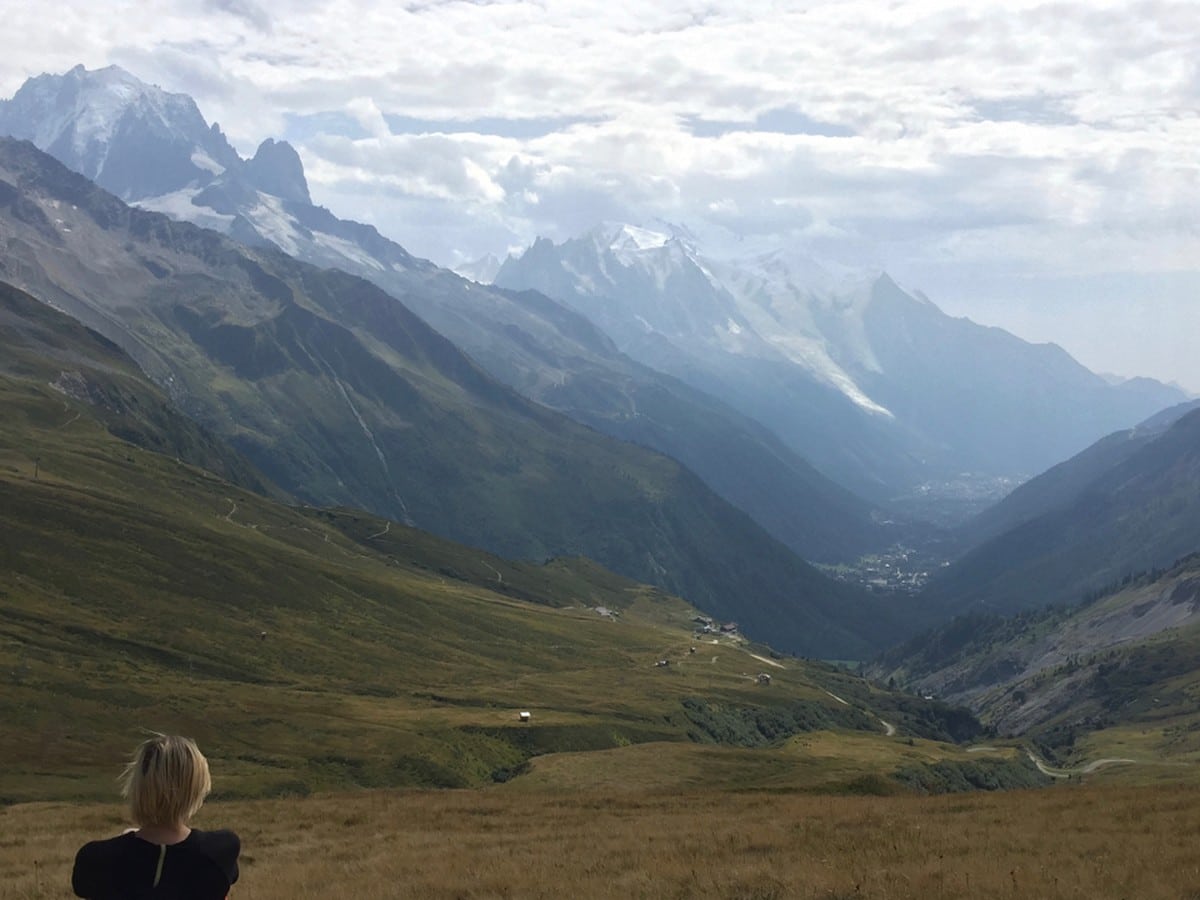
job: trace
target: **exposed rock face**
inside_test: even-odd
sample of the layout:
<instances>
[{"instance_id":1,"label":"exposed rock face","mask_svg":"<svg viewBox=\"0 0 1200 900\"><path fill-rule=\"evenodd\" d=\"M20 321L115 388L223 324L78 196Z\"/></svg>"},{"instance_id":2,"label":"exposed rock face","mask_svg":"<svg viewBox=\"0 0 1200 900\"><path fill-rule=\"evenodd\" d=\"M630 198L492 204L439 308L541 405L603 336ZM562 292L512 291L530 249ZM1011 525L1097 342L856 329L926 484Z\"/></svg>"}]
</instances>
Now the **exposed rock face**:
<instances>
[{"instance_id":1,"label":"exposed rock face","mask_svg":"<svg viewBox=\"0 0 1200 900\"><path fill-rule=\"evenodd\" d=\"M254 157L247 162L242 174L245 180L260 191L294 202L309 204L311 200L301 160L297 152L289 143L268 138L259 147Z\"/></svg>"}]
</instances>

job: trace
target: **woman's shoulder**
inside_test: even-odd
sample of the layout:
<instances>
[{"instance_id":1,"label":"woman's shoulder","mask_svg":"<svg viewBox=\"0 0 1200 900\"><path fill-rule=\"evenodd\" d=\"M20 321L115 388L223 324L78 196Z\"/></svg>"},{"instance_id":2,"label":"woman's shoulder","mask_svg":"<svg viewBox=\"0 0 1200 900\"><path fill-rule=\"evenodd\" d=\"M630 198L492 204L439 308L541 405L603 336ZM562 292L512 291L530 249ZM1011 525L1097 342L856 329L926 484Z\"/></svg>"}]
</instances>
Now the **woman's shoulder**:
<instances>
[{"instance_id":1,"label":"woman's shoulder","mask_svg":"<svg viewBox=\"0 0 1200 900\"><path fill-rule=\"evenodd\" d=\"M136 839L131 831L127 831L119 835L86 843L77 852L76 858L90 860L107 858L128 853L135 845Z\"/></svg>"},{"instance_id":2,"label":"woman's shoulder","mask_svg":"<svg viewBox=\"0 0 1200 900\"><path fill-rule=\"evenodd\" d=\"M72 883L77 896L92 896L101 886L110 882L110 873L128 865L134 859L140 842L129 832L118 836L86 843L77 852L72 873Z\"/></svg>"},{"instance_id":3,"label":"woman's shoulder","mask_svg":"<svg viewBox=\"0 0 1200 900\"><path fill-rule=\"evenodd\" d=\"M229 829L205 830L193 829L187 839L189 844L209 856L219 861L235 860L240 852L240 839L236 833Z\"/></svg>"},{"instance_id":4,"label":"woman's shoulder","mask_svg":"<svg viewBox=\"0 0 1200 900\"><path fill-rule=\"evenodd\" d=\"M228 829L208 831L193 829L184 843L217 866L224 876L228 884L233 884L238 880L239 874L238 858L240 853L240 839L236 833Z\"/></svg>"}]
</instances>

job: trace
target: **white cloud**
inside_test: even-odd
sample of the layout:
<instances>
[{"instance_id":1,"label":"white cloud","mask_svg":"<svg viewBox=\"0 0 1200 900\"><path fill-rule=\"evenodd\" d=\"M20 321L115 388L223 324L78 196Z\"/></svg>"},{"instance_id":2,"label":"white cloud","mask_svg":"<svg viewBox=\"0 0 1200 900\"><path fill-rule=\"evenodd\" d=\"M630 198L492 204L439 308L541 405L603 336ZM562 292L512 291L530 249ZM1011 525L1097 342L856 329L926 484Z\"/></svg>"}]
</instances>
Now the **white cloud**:
<instances>
[{"instance_id":1,"label":"white cloud","mask_svg":"<svg viewBox=\"0 0 1200 900\"><path fill-rule=\"evenodd\" d=\"M389 137L391 132L381 111L374 101L369 97L355 97L346 103L345 110L373 137L377 139Z\"/></svg>"},{"instance_id":2,"label":"white cloud","mask_svg":"<svg viewBox=\"0 0 1200 900\"><path fill-rule=\"evenodd\" d=\"M360 131L297 137L316 198L341 215L370 221L417 252L443 261L505 249L542 233L562 238L603 218L706 218L729 227L806 241L825 253L892 266L913 280L948 292L939 302L970 306L970 267L1009 273L1009 289L1020 292L1028 277L1090 277L1114 273L1200 270L1200 166L1200 20L1194 0L1017 0L965 4L955 0L814 0L802 6L763 0L716 4L710 0L513 2L330 0L207 0L202 4L164 0L149 17L134 0L62 0L52 17L23 0L0 0L9 41L0 55L0 95L10 95L30 74L117 62L169 89L189 92L245 153L295 119L356 122ZM988 308L1003 319L1001 278Z\"/></svg>"}]
</instances>

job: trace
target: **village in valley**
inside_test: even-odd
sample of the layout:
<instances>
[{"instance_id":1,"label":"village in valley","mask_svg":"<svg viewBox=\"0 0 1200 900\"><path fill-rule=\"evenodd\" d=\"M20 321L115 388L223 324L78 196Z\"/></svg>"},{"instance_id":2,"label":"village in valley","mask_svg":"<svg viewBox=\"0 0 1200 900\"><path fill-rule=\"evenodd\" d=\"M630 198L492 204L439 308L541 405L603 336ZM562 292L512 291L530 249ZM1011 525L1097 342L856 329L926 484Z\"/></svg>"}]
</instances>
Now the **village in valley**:
<instances>
[{"instance_id":1,"label":"village in valley","mask_svg":"<svg viewBox=\"0 0 1200 900\"><path fill-rule=\"evenodd\" d=\"M903 544L896 544L877 553L864 555L853 563L830 566L817 566L827 574L841 581L857 584L879 594L892 594L915 595L923 588L935 571L948 565L947 561L932 550L917 549Z\"/></svg>"}]
</instances>

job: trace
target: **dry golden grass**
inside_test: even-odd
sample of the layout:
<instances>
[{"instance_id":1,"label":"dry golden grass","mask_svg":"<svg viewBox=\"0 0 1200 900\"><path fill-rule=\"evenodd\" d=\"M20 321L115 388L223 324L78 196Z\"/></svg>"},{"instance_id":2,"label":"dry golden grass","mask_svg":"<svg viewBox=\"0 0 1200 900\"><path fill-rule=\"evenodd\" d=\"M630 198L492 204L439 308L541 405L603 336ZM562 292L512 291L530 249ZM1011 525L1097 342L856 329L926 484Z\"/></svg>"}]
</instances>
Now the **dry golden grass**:
<instances>
[{"instance_id":1,"label":"dry golden grass","mask_svg":"<svg viewBox=\"0 0 1200 900\"><path fill-rule=\"evenodd\" d=\"M893 900L955 898L1111 898L1189 900L1200 897L1200 790L1184 788L1085 786L996 794L878 798L723 792L695 789L676 794L639 791L530 791L379 792L212 805L202 813L200 826L232 825L244 838L243 874L234 898L555 898L867 898ZM85 840L118 831L123 823L117 806L32 804L0 809L0 899L69 898L68 877L74 849Z\"/></svg>"}]
</instances>

